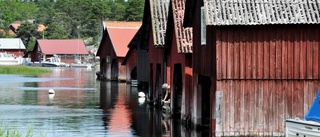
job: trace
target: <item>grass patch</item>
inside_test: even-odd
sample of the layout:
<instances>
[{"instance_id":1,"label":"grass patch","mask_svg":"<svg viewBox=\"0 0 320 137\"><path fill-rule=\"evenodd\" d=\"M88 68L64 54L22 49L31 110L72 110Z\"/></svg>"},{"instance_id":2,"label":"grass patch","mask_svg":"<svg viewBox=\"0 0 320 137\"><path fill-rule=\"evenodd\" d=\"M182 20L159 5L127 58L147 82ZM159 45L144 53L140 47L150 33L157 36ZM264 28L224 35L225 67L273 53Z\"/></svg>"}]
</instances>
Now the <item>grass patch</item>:
<instances>
[{"instance_id":1,"label":"grass patch","mask_svg":"<svg viewBox=\"0 0 320 137\"><path fill-rule=\"evenodd\" d=\"M0 137L31 137L36 136L33 133L33 129L31 129L31 128L26 131L25 135L23 135L21 131L17 129L10 129L7 127L0 127ZM45 137L47 136L41 133L40 134L39 136L41 137Z\"/></svg>"},{"instance_id":2,"label":"grass patch","mask_svg":"<svg viewBox=\"0 0 320 137\"><path fill-rule=\"evenodd\" d=\"M36 75L46 73L51 73L51 70L39 67L22 66L1 66L0 64L0 74L19 74Z\"/></svg>"}]
</instances>

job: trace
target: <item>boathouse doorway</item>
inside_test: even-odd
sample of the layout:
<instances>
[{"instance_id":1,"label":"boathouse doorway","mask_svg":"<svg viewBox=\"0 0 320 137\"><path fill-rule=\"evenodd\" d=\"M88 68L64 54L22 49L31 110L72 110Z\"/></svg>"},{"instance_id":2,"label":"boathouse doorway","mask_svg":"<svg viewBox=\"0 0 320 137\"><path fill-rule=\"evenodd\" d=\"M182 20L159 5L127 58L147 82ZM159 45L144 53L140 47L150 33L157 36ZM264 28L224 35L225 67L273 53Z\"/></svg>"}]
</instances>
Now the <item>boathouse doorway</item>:
<instances>
[{"instance_id":1,"label":"boathouse doorway","mask_svg":"<svg viewBox=\"0 0 320 137\"><path fill-rule=\"evenodd\" d=\"M107 67L105 66L107 66L106 61L106 59L102 59L100 63L100 72L101 73L97 74L97 79L102 81L106 80L106 71Z\"/></svg>"},{"instance_id":2,"label":"boathouse doorway","mask_svg":"<svg viewBox=\"0 0 320 137\"><path fill-rule=\"evenodd\" d=\"M111 80L113 81L117 81L118 79L118 64L116 59L114 59L112 60L111 69Z\"/></svg>"},{"instance_id":3,"label":"boathouse doorway","mask_svg":"<svg viewBox=\"0 0 320 137\"><path fill-rule=\"evenodd\" d=\"M131 72L130 75L131 80L137 80L137 67L134 67Z\"/></svg>"},{"instance_id":4,"label":"boathouse doorway","mask_svg":"<svg viewBox=\"0 0 320 137\"><path fill-rule=\"evenodd\" d=\"M201 87L201 101L199 102L201 105L201 125L204 127L209 127L210 125L210 93L211 81L210 77L205 76L201 75L199 75L198 80Z\"/></svg>"},{"instance_id":5,"label":"boathouse doorway","mask_svg":"<svg viewBox=\"0 0 320 137\"><path fill-rule=\"evenodd\" d=\"M150 69L149 78L149 98L150 102L154 103L152 102L154 101L153 88L153 65L151 62L150 66L149 71Z\"/></svg>"},{"instance_id":6,"label":"boathouse doorway","mask_svg":"<svg viewBox=\"0 0 320 137\"><path fill-rule=\"evenodd\" d=\"M172 105L173 116L176 117L180 117L181 113L182 99L182 68L181 64L175 64L174 67L173 83L173 87L172 92L173 92L172 97L173 100L172 101L173 104Z\"/></svg>"},{"instance_id":7,"label":"boathouse doorway","mask_svg":"<svg viewBox=\"0 0 320 137\"><path fill-rule=\"evenodd\" d=\"M155 101L156 105L161 105L162 95L161 96L162 92L162 90L161 86L162 88L161 73L161 64L157 64L156 69L156 79L155 88L156 92L155 90L156 97L155 95L156 99Z\"/></svg>"}]
</instances>

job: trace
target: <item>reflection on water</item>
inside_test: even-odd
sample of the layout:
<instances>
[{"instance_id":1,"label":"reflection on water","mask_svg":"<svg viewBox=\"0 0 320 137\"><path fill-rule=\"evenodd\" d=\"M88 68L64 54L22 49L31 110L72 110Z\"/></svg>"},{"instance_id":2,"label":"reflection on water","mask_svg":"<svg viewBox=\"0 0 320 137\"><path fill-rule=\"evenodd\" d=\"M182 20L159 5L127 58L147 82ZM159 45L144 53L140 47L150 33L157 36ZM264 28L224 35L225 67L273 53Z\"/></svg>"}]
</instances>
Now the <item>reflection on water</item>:
<instances>
[{"instance_id":1,"label":"reflection on water","mask_svg":"<svg viewBox=\"0 0 320 137\"><path fill-rule=\"evenodd\" d=\"M51 68L54 72L50 74L45 74L38 77L18 75L0 75L0 127L8 127L12 129L19 129L24 136L28 130L32 128L34 136L46 136L50 137L63 136L93 136L97 137L102 136L201 136L196 132L190 132L181 126L180 121L174 121L166 117L160 112L148 106L144 99L138 97L138 90L124 83L106 82L96 81L95 70L68 68ZM56 94L48 94L48 89L54 89Z\"/></svg>"}]
</instances>

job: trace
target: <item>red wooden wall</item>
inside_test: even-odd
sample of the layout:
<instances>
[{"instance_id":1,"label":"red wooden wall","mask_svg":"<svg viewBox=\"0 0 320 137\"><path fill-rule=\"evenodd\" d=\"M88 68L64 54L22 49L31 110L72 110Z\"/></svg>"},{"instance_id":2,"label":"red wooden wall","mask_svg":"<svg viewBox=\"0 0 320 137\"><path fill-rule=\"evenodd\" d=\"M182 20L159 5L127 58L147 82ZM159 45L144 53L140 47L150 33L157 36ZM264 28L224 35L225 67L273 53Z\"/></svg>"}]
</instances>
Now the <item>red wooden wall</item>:
<instances>
[{"instance_id":1,"label":"red wooden wall","mask_svg":"<svg viewBox=\"0 0 320 137\"><path fill-rule=\"evenodd\" d=\"M2 49L1 52L7 52L9 54L13 54L17 57L22 56L24 56L24 51L23 50L15 49Z\"/></svg>"},{"instance_id":2,"label":"red wooden wall","mask_svg":"<svg viewBox=\"0 0 320 137\"><path fill-rule=\"evenodd\" d=\"M266 135L270 136L275 135L284 135L285 131L285 122L286 118L294 118L296 117L303 118L311 105L320 86L320 81L316 80L223 80L217 82L217 91L223 91L223 98L221 114L221 119L222 123L221 125L222 133L227 136L232 135Z\"/></svg>"},{"instance_id":3,"label":"red wooden wall","mask_svg":"<svg viewBox=\"0 0 320 137\"><path fill-rule=\"evenodd\" d=\"M179 53L178 52L176 37L175 32L173 32L172 39L172 43L171 43L165 46L169 46L170 48L167 59L167 77L166 81L171 87L171 92L175 91L174 90L174 80L173 82L174 78L175 67L174 69L175 64L181 64L182 72L181 71L182 81L182 102L182 106L181 110L182 118L190 117L190 100L191 92L193 91L192 86L192 54L184 53L183 54ZM175 101L172 97L171 101Z\"/></svg>"},{"instance_id":4,"label":"red wooden wall","mask_svg":"<svg viewBox=\"0 0 320 137\"><path fill-rule=\"evenodd\" d=\"M130 52L130 53L128 57L125 65L126 67L126 80L127 82L131 82L131 73L135 66L136 68L137 66L137 52L136 48L132 48L131 51L127 51Z\"/></svg>"},{"instance_id":5,"label":"red wooden wall","mask_svg":"<svg viewBox=\"0 0 320 137\"><path fill-rule=\"evenodd\" d=\"M320 45L319 40L320 26L312 26L314 25L304 26L293 25L283 26L277 26L243 27L231 27L217 28L215 33L216 41L217 79L319 79L320 77L319 69L320 69L319 59Z\"/></svg>"},{"instance_id":6,"label":"red wooden wall","mask_svg":"<svg viewBox=\"0 0 320 137\"><path fill-rule=\"evenodd\" d=\"M149 36L148 48L149 64L148 72L149 80L148 78L149 84L149 93L148 93L151 100L156 99L158 99L158 97L160 90L162 93L162 89L161 87L163 83L163 61L164 53L163 55L164 49L165 48L158 47L156 48L154 44L153 33L154 32L150 31ZM158 67L162 69L157 71L157 70ZM159 77L157 80L157 76L159 76ZM152 30L152 28L149 29ZM157 100L155 101L160 101L158 100Z\"/></svg>"},{"instance_id":7,"label":"red wooden wall","mask_svg":"<svg viewBox=\"0 0 320 137\"><path fill-rule=\"evenodd\" d=\"M278 26L261 26L233 27L220 27L214 28L210 31L216 42L207 44L215 48L216 62L212 67L216 67L216 74L212 75L216 80L217 89L213 89L213 91L222 91L223 93L221 116L221 127L223 135L283 135L285 132L285 119L291 117L296 117L303 118L312 103L315 96L320 87L319 62L320 45L319 40L320 27L311 25L280 25Z\"/></svg>"}]
</instances>

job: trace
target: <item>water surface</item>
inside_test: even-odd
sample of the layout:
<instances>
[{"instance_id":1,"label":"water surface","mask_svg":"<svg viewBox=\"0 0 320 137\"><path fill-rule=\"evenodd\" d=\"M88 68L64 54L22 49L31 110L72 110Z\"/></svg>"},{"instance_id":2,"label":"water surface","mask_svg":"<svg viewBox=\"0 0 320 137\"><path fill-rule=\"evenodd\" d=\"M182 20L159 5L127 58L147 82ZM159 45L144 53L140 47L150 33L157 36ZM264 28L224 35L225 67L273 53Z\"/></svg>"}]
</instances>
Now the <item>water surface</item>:
<instances>
[{"instance_id":1,"label":"water surface","mask_svg":"<svg viewBox=\"0 0 320 137\"><path fill-rule=\"evenodd\" d=\"M71 136L83 137L88 136L100 137L105 136L202 136L197 132L191 132L182 127L180 122L169 119L164 114L146 104L145 99L137 97L139 90L125 83L103 82L96 81L95 70L91 69L65 68L47 68L52 69L52 73L38 76L14 75L0 75L0 127L7 127L10 129L18 129L25 136L28 130L32 129L34 136L46 136L50 137ZM48 94L48 89L54 89L56 94Z\"/></svg>"}]
</instances>

